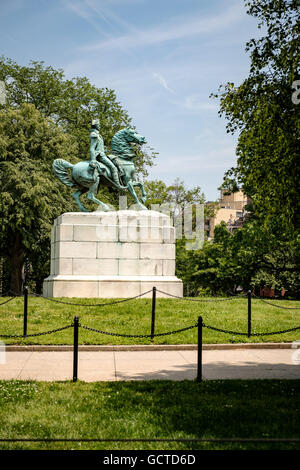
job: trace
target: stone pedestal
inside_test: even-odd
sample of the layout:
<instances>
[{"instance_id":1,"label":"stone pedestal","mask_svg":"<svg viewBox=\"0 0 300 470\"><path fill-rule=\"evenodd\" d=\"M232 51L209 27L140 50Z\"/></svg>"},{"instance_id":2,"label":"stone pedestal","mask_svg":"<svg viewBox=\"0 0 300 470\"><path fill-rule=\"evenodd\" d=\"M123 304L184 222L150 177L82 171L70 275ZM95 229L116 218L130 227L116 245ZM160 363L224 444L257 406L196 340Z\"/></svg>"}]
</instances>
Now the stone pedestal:
<instances>
[{"instance_id":1,"label":"stone pedestal","mask_svg":"<svg viewBox=\"0 0 300 470\"><path fill-rule=\"evenodd\" d=\"M51 272L49 277L44 280L43 292L44 296L57 297L122 298L136 296L155 287L172 295L183 296L183 288L182 281L175 276L175 230L170 221L170 217L155 211L141 211L119 210L121 211L82 213L66 213L57 218L52 229L51 252ZM157 291L157 297L165 296ZM149 293L147 297L153 295Z\"/></svg>"}]
</instances>

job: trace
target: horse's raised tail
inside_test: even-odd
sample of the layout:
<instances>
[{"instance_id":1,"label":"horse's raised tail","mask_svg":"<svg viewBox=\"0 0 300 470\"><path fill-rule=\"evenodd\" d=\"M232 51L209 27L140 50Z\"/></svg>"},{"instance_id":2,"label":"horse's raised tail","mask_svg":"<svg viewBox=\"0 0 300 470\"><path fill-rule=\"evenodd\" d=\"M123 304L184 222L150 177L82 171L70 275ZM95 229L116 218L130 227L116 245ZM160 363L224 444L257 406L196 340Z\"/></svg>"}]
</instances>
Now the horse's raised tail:
<instances>
[{"instance_id":1,"label":"horse's raised tail","mask_svg":"<svg viewBox=\"0 0 300 470\"><path fill-rule=\"evenodd\" d=\"M72 187L76 186L76 184L72 179L69 174L68 169L72 169L74 165L70 163L63 159L54 159L52 167L54 172L61 182L68 186Z\"/></svg>"}]
</instances>

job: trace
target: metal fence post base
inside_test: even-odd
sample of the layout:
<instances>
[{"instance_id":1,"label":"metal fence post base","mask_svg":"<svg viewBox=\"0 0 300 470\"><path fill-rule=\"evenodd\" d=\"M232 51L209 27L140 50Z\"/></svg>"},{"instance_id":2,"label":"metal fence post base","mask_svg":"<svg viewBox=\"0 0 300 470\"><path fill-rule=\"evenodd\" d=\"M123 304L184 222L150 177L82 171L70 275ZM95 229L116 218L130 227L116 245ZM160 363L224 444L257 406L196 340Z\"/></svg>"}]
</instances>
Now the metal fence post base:
<instances>
[{"instance_id":1,"label":"metal fence post base","mask_svg":"<svg viewBox=\"0 0 300 470\"><path fill-rule=\"evenodd\" d=\"M199 316L198 321L198 351L197 370L197 382L201 382L202 380L202 342L203 338L202 337L203 325L203 321L202 316Z\"/></svg>"},{"instance_id":2,"label":"metal fence post base","mask_svg":"<svg viewBox=\"0 0 300 470\"><path fill-rule=\"evenodd\" d=\"M76 382L78 378L78 337L79 323L79 319L76 315L74 318L74 334L73 353L73 382Z\"/></svg>"},{"instance_id":3,"label":"metal fence post base","mask_svg":"<svg viewBox=\"0 0 300 470\"><path fill-rule=\"evenodd\" d=\"M247 297L248 295L248 338L252 337L251 336L252 324L252 320L251 315L252 317L251 306L251 300L252 294L251 290L248 290Z\"/></svg>"},{"instance_id":4,"label":"metal fence post base","mask_svg":"<svg viewBox=\"0 0 300 470\"><path fill-rule=\"evenodd\" d=\"M152 292L152 311L151 328L151 341L153 341L155 332L155 322L156 304L156 288L154 285Z\"/></svg>"},{"instance_id":5,"label":"metal fence post base","mask_svg":"<svg viewBox=\"0 0 300 470\"><path fill-rule=\"evenodd\" d=\"M27 325L28 307L28 287L26 286L24 286L24 317L23 332L23 336L26 337L27 335Z\"/></svg>"}]
</instances>

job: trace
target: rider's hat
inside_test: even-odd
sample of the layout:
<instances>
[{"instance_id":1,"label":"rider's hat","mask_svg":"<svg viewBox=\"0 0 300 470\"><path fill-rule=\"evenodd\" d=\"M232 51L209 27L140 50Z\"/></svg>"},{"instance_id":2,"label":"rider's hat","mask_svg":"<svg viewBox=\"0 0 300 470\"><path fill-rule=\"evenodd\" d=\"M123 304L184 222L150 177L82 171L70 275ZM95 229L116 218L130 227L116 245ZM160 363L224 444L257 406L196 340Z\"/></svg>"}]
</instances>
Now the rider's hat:
<instances>
[{"instance_id":1,"label":"rider's hat","mask_svg":"<svg viewBox=\"0 0 300 470\"><path fill-rule=\"evenodd\" d=\"M98 119L92 119L91 124L93 126L100 125L100 120Z\"/></svg>"}]
</instances>

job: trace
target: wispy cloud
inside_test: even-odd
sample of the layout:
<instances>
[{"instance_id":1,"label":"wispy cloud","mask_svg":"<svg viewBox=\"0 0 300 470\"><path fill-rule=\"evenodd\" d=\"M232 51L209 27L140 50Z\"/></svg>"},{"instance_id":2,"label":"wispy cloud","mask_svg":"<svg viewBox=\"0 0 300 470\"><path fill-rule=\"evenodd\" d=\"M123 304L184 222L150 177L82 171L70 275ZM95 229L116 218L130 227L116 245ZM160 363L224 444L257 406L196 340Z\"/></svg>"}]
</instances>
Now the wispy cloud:
<instances>
[{"instance_id":1,"label":"wispy cloud","mask_svg":"<svg viewBox=\"0 0 300 470\"><path fill-rule=\"evenodd\" d=\"M71 0L64 0L63 2L65 7L72 12L83 19L88 20L90 19L90 16L85 3L72 2Z\"/></svg>"},{"instance_id":2,"label":"wispy cloud","mask_svg":"<svg viewBox=\"0 0 300 470\"><path fill-rule=\"evenodd\" d=\"M137 30L117 14L116 14L114 9L110 8L113 6L115 7L118 3L123 5L126 4L131 4L140 3L144 0L102 0L100 4L97 0L63 0L66 8L74 13L78 16L94 25L98 30L103 27L102 23L103 21L114 30L116 34L120 32L120 28L128 32L134 33Z\"/></svg>"},{"instance_id":3,"label":"wispy cloud","mask_svg":"<svg viewBox=\"0 0 300 470\"><path fill-rule=\"evenodd\" d=\"M219 106L216 102L201 101L197 95L193 95L191 96L187 96L183 102L183 106L187 109L194 111L211 110L216 111L219 107Z\"/></svg>"},{"instance_id":4,"label":"wispy cloud","mask_svg":"<svg viewBox=\"0 0 300 470\"><path fill-rule=\"evenodd\" d=\"M111 38L117 36L122 29L127 34L135 34L136 32L135 28L119 16L110 8L111 4L118 3L122 1L122 0L105 0L100 3L95 0L82 0L78 1L70 0L63 0L65 8L75 14L88 23L99 33L107 39L103 42L110 42ZM120 42L117 47L129 55L133 53L124 45ZM141 0L123 0L123 5L126 3L140 3ZM103 28L103 21L110 29ZM80 47L79 50L84 49Z\"/></svg>"},{"instance_id":5,"label":"wispy cloud","mask_svg":"<svg viewBox=\"0 0 300 470\"><path fill-rule=\"evenodd\" d=\"M152 75L152 76L154 79L156 81L166 90L171 93L175 93L175 91L169 87L166 80L161 74L154 72Z\"/></svg>"},{"instance_id":6,"label":"wispy cloud","mask_svg":"<svg viewBox=\"0 0 300 470\"><path fill-rule=\"evenodd\" d=\"M235 23L241 20L244 16L244 12L239 3L233 5L225 11L213 16L202 17L198 17L194 14L187 17L177 17L158 26L141 31L131 31L126 34L103 41L81 47L82 50L90 51L94 51L106 48L117 48L121 46L129 48L134 48L159 44L164 42L186 38L190 38L196 35L208 33L212 33L223 30Z\"/></svg>"}]
</instances>

